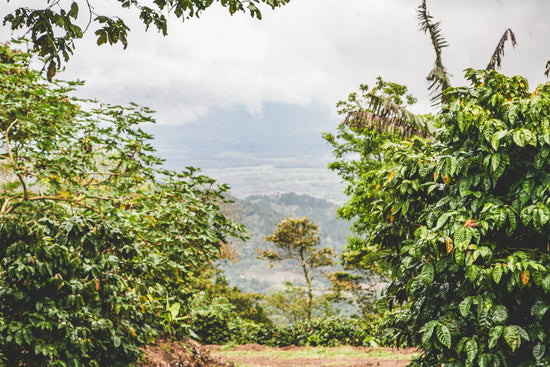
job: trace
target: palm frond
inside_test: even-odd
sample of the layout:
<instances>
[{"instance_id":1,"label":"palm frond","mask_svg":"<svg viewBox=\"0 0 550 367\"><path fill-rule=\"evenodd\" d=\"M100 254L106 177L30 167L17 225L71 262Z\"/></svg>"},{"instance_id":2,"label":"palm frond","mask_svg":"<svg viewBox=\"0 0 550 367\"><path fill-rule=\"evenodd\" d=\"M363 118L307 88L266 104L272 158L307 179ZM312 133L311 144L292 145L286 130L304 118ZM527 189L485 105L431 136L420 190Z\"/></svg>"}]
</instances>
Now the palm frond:
<instances>
[{"instance_id":1,"label":"palm frond","mask_svg":"<svg viewBox=\"0 0 550 367\"><path fill-rule=\"evenodd\" d=\"M432 17L427 11L426 0L423 0L422 3L417 10L417 17L420 26L420 30L429 34L436 56L435 64L434 67L427 76L427 80L431 82L429 89L432 94L432 101L435 105L447 103L447 99L444 94L443 91L451 87L450 76L443 64L442 59L442 49L449 45L441 33L440 22L434 22Z\"/></svg>"},{"instance_id":2,"label":"palm frond","mask_svg":"<svg viewBox=\"0 0 550 367\"><path fill-rule=\"evenodd\" d=\"M430 136L433 131L433 127L419 116L412 113L402 106L391 101L391 100L372 94L371 94L368 108L357 111L350 111L347 115L343 123L351 126L375 130L381 133L390 133L410 138L414 135L424 137Z\"/></svg>"},{"instance_id":3,"label":"palm frond","mask_svg":"<svg viewBox=\"0 0 550 367\"><path fill-rule=\"evenodd\" d=\"M501 68L502 57L504 56L504 47L506 42L509 37L513 47L515 47L517 44L515 35L509 27L504 33L501 38L486 68L489 71Z\"/></svg>"}]
</instances>

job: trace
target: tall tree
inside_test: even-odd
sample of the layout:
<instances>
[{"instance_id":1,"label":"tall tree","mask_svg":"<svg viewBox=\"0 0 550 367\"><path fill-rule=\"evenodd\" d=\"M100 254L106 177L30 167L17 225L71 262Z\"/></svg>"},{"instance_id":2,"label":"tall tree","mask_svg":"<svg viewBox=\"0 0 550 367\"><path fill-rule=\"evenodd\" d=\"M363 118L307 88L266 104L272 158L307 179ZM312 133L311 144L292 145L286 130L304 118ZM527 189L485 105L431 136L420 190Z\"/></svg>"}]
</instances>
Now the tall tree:
<instances>
[{"instance_id":1,"label":"tall tree","mask_svg":"<svg viewBox=\"0 0 550 367\"><path fill-rule=\"evenodd\" d=\"M331 248L319 248L320 242L317 225L306 217L300 218L294 218L288 217L280 222L277 226L272 235L264 237L265 240L274 243L276 250L258 250L258 256L259 258L277 262L285 260L296 260L301 268L306 283L308 300L306 305L307 319L310 322L314 298L312 284L315 269L325 266L333 265L334 250Z\"/></svg>"}]
</instances>

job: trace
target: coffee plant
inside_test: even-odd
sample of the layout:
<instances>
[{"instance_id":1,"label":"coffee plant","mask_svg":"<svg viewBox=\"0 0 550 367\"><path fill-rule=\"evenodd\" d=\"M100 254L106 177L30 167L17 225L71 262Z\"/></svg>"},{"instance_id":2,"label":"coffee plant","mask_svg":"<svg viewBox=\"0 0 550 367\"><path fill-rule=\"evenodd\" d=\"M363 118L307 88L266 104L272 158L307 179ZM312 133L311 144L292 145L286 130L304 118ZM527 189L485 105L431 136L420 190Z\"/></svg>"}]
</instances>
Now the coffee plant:
<instances>
[{"instance_id":1,"label":"coffee plant","mask_svg":"<svg viewBox=\"0 0 550 367\"><path fill-rule=\"evenodd\" d=\"M518 76L506 77L494 71L467 70L466 77L472 84L468 87L447 89L447 101L435 121L436 130L425 138L418 135L396 139L395 133L382 144L371 144L384 136L361 124L342 124L337 136L327 135L339 158L332 166L349 182L348 193L350 200L340 211L341 216L356 220L354 225L355 237L350 243L350 250L376 263L388 264L391 280L377 306L384 315L385 335L398 345L408 344L420 347L421 354L410 363L415 366L550 366L550 262L548 258L550 247L550 84L542 85L530 92L526 79Z\"/></svg>"},{"instance_id":2,"label":"coffee plant","mask_svg":"<svg viewBox=\"0 0 550 367\"><path fill-rule=\"evenodd\" d=\"M59 81L50 82L30 67L32 56L15 50L0 45L0 366L128 366L136 364L141 354L140 347L162 333L172 334L190 330L184 324L191 293L188 288L191 279L201 266L217 259L222 249L234 238L243 238L243 227L231 221L223 212L223 207L231 202L224 196L228 188L190 168L182 172L164 171L150 143L152 137L140 128L141 124L153 121L149 110L138 106L113 106L70 98L69 93L78 84Z\"/></svg>"}]
</instances>

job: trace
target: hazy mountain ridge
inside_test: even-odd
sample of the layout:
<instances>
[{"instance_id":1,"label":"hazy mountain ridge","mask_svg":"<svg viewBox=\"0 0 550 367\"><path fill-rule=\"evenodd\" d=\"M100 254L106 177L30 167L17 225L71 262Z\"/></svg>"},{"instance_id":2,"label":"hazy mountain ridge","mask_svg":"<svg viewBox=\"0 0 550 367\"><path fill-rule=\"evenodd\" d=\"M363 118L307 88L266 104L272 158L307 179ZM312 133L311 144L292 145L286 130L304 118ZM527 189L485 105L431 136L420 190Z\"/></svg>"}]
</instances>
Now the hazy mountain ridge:
<instances>
[{"instance_id":1,"label":"hazy mountain ridge","mask_svg":"<svg viewBox=\"0 0 550 367\"><path fill-rule=\"evenodd\" d=\"M244 291L251 291L267 293L281 285L284 280L301 280L302 275L293 263L285 262L277 264L271 269L268 262L256 258L258 248L264 249L271 245L264 241L263 237L272 233L278 223L289 215L293 217L301 217L306 216L315 222L319 228L319 235L321 239L321 246L327 246L335 249L335 253L339 255L346 244L350 223L336 218L337 205L328 201L307 195L301 195L293 193L288 193L277 195L254 195L244 199L238 199L235 204L236 210L239 216L237 220L246 225L251 239L243 243L236 244L240 259L236 264L224 262L221 266L230 284L238 287ZM326 283L319 274L317 278L317 285Z\"/></svg>"},{"instance_id":2,"label":"hazy mountain ridge","mask_svg":"<svg viewBox=\"0 0 550 367\"><path fill-rule=\"evenodd\" d=\"M153 143L158 152L166 161L165 166L169 169L180 170L187 166L200 167L205 174L231 186L233 195L241 198L256 194L273 195L288 192L295 192L321 198L340 203L344 201L342 185L338 176L326 167L333 159L330 147L322 138L322 131L334 131L340 119L331 115L327 109L316 105L302 106L272 103L264 105L260 113L252 113L244 107L221 109L215 110L197 121L180 125L152 125L145 129L156 137Z\"/></svg>"}]
</instances>

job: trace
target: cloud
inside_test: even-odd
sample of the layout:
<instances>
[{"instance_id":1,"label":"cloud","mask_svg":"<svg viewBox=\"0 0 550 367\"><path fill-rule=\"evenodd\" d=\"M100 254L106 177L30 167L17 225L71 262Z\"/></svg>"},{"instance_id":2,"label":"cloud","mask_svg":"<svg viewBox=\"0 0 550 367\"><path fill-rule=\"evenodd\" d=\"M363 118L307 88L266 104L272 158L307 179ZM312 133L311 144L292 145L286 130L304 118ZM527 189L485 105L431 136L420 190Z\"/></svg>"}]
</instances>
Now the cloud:
<instances>
[{"instance_id":1,"label":"cloud","mask_svg":"<svg viewBox=\"0 0 550 367\"><path fill-rule=\"evenodd\" d=\"M96 46L92 35L79 42L77 52L61 77L71 79L85 79L88 85L80 91L81 95L115 103L135 102L149 106L158 111L158 120L164 124L180 124L198 120L212 109L241 105L258 114L265 103L308 105L319 103L334 109L335 102L344 98L361 83L373 83L377 75L382 75L385 79L406 84L420 100L417 112L424 112L429 106L425 77L433 65L434 56L428 37L418 31L416 16L417 2L406 0L299 0L274 11L264 8L264 19L259 21L243 14L230 16L226 10L218 6L210 9L199 18L182 22L171 18L168 37L163 37L153 30L145 32L139 21L131 21L130 45L126 51L120 47ZM510 26L518 38L519 46L514 51L507 46L503 72L511 74L524 74L535 84L546 81L543 75L544 63L550 56L550 45L545 41L550 25L545 19L550 6L544 1L498 0L482 2L467 0L459 3L448 1L428 1L429 10L436 20L441 20L443 33L451 45L442 54L457 84L463 84L461 77L465 67L484 67L501 35Z\"/></svg>"}]
</instances>

